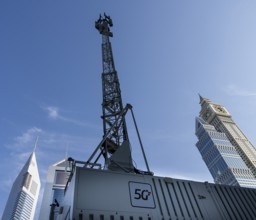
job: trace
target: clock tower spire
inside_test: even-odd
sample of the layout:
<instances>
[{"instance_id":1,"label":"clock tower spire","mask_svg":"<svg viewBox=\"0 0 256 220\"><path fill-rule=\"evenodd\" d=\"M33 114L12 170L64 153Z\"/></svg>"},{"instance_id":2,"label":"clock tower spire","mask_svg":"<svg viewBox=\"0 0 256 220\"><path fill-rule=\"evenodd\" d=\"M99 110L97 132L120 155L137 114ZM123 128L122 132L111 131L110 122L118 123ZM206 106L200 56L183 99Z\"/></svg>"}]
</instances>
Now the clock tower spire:
<instances>
[{"instance_id":1,"label":"clock tower spire","mask_svg":"<svg viewBox=\"0 0 256 220\"><path fill-rule=\"evenodd\" d=\"M245 163L252 172L256 179L256 149L239 128L233 120L230 114L224 106L212 102L208 99L204 98L199 95L200 99L201 110L199 114L199 117L209 124L213 126L219 132L224 133L235 148L238 153L243 159Z\"/></svg>"}]
</instances>

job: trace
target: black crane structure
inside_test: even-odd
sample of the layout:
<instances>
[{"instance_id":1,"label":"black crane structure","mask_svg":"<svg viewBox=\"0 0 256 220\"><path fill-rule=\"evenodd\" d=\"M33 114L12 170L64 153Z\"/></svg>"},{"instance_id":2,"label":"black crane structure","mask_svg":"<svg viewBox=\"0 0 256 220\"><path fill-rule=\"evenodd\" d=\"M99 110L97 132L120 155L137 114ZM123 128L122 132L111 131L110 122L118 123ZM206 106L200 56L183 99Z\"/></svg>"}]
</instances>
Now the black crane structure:
<instances>
[{"instance_id":1,"label":"black crane structure","mask_svg":"<svg viewBox=\"0 0 256 220\"><path fill-rule=\"evenodd\" d=\"M96 21L95 26L99 31L102 36L102 62L103 66L102 81L102 89L103 99L102 108L103 116L102 114L103 124L103 130L105 136L116 121L118 121L114 127L111 132L110 138L106 140L106 149L108 153L114 153L117 148L121 146L124 140L128 140L128 136L126 124L124 116L118 117L124 109L123 106L120 87L118 75L115 69L114 61L111 44L109 37L113 36L112 31L111 33L109 28L113 26L112 19L104 14L104 18L103 20L100 14L100 18Z\"/></svg>"},{"instance_id":2,"label":"black crane structure","mask_svg":"<svg viewBox=\"0 0 256 220\"><path fill-rule=\"evenodd\" d=\"M117 72L115 68L110 37L114 37L110 29L113 25L112 19L104 13L104 18L101 14L95 23L95 27L102 36L102 63L103 67L102 78L102 93L103 97L102 108L103 130L103 139L93 153L87 162L87 164L91 164L91 167L95 166L100 157L103 156L105 160L105 165L109 165L118 167L128 172L136 172L137 169L133 167L133 162L131 156L130 145L127 128L125 117L126 113L131 110L134 123L138 136L148 172L150 173L144 150L142 145L134 115L132 110L132 106L129 104L123 107L120 85ZM99 152L93 164L91 161L95 156L97 152Z\"/></svg>"}]
</instances>

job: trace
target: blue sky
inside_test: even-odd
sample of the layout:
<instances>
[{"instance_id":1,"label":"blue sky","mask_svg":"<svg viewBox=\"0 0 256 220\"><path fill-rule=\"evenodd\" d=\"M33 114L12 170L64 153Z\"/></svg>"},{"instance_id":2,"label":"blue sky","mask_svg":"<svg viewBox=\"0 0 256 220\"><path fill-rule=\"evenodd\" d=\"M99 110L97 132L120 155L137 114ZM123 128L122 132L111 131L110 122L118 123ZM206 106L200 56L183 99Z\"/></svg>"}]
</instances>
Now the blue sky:
<instances>
[{"instance_id":1,"label":"blue sky","mask_svg":"<svg viewBox=\"0 0 256 220\"><path fill-rule=\"evenodd\" d=\"M13 181L31 152L38 134L37 158L42 184L42 195L48 166L64 158L67 149L69 155L78 160L86 160L100 141L102 136L101 105L102 100L101 81L101 37L93 26L100 13L106 12L111 15L114 23L112 44L116 68L118 72L122 91L123 103L132 103L151 171L158 175L212 182L212 179L195 145L197 140L194 134L195 119L200 110L198 93L207 98L226 107L242 130L252 143L256 143L255 128L256 89L255 84L256 58L256 1L172 1L168 0L156 1L151 0L131 1L75 0L14 1L2 0L0 4L0 98L1 102L0 115L0 139L2 170L0 181L0 216L1 216ZM129 134L132 144L133 156L138 168L145 169L131 120L128 115Z\"/></svg>"}]
</instances>

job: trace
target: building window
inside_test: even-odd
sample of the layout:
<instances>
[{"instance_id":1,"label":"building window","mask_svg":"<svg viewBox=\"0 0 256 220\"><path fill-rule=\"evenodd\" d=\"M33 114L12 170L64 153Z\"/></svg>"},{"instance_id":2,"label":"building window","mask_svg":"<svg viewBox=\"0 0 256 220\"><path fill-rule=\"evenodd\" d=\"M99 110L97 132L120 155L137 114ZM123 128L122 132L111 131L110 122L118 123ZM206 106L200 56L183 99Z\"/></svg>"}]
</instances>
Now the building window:
<instances>
[{"instance_id":1,"label":"building window","mask_svg":"<svg viewBox=\"0 0 256 220\"><path fill-rule=\"evenodd\" d=\"M35 196L36 196L38 184L34 181L32 181L31 188L30 187L30 192Z\"/></svg>"},{"instance_id":2,"label":"building window","mask_svg":"<svg viewBox=\"0 0 256 220\"><path fill-rule=\"evenodd\" d=\"M27 189L29 188L32 176L29 172L26 172L24 175L24 177L22 185L23 186Z\"/></svg>"},{"instance_id":3,"label":"building window","mask_svg":"<svg viewBox=\"0 0 256 220\"><path fill-rule=\"evenodd\" d=\"M60 171L56 171L55 178L55 184L58 185L66 185L70 172Z\"/></svg>"}]
</instances>

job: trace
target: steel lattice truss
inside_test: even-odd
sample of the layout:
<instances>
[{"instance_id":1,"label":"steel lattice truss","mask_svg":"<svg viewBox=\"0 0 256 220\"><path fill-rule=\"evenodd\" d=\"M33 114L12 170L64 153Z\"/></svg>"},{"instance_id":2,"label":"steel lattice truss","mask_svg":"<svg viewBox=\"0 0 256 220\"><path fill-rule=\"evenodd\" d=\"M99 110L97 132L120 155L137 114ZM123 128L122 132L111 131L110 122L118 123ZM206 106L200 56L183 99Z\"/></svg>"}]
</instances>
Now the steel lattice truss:
<instances>
[{"instance_id":1,"label":"steel lattice truss","mask_svg":"<svg viewBox=\"0 0 256 220\"><path fill-rule=\"evenodd\" d=\"M105 160L105 168L112 170L121 170L127 172L133 172L146 175L153 175L149 168L136 122L132 108L132 105L128 104L123 108L120 86L117 73L115 69L111 44L109 38L113 36L112 31L111 33L109 28L113 26L111 18L104 13L104 18L100 15L99 19L95 22L95 26L102 36L102 61L103 65L102 82L102 89L103 96L102 111L103 127L104 135L102 140L87 161L86 165L92 168L96 166L102 167L97 161L103 156ZM134 167L131 152L127 129L125 120L125 116L129 109L130 110L141 148L147 169L147 171L140 171ZM96 157L94 162L91 160ZM99 152L98 156L95 155Z\"/></svg>"},{"instance_id":2,"label":"steel lattice truss","mask_svg":"<svg viewBox=\"0 0 256 220\"><path fill-rule=\"evenodd\" d=\"M103 65L102 82L103 101L102 106L103 115L102 116L103 122L104 136L110 133L109 138L108 137L102 147L103 154L106 158L108 154L113 154L119 146L120 147L125 140L128 140L128 136L125 119L124 115L121 114L123 110L123 106L122 102L120 86L118 77L117 73L115 69L113 56L111 44L109 38L114 35L110 32L110 28L112 25L112 21L109 16L104 15L105 19L101 17L96 21L95 26L99 31L102 36L102 61Z\"/></svg>"}]
</instances>

